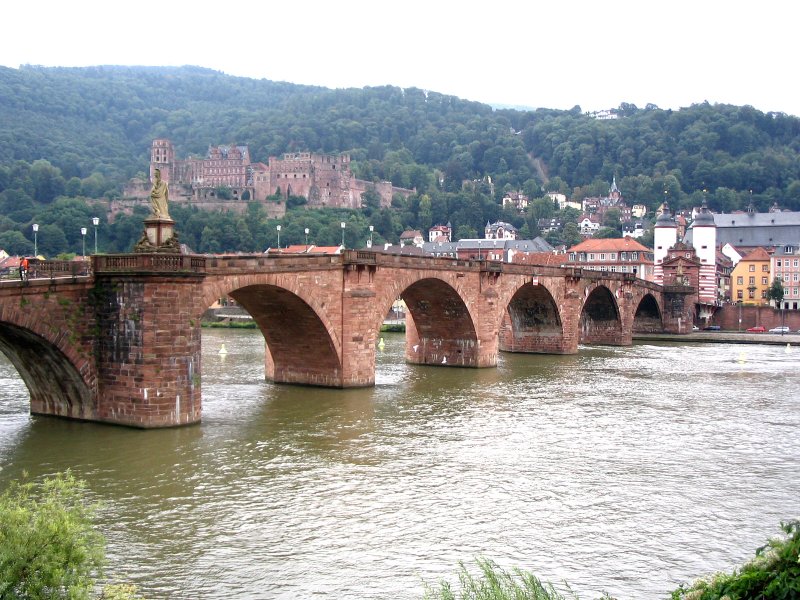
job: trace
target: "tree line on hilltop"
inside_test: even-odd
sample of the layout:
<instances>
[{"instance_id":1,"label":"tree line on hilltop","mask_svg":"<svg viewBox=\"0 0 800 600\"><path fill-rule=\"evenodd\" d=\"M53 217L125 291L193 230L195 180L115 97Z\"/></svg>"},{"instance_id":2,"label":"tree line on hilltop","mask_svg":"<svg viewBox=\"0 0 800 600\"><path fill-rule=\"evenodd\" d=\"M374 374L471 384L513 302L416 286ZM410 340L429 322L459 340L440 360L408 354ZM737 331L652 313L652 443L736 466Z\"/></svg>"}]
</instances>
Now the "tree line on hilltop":
<instances>
[{"instance_id":1,"label":"tree line on hilltop","mask_svg":"<svg viewBox=\"0 0 800 600\"><path fill-rule=\"evenodd\" d=\"M574 212L560 215L543 193L554 190L574 199L605 195L614 176L627 201L647 205L650 216L666 197L674 210L697 206L705 196L712 210L728 212L745 208L751 201L762 212L777 203L783 209L800 210L800 119L781 113L764 113L752 107L702 103L675 111L621 104L614 120L596 120L576 107L571 110L538 109L528 111L500 109L438 93L390 86L339 90L236 77L197 67L127 67L49 68L28 66L17 69L0 68L0 242L0 246L13 254L31 254L33 247L32 223L39 224L40 252L50 256L94 247L79 231L85 226L93 237L91 217L101 216L100 249L104 252L128 252L141 235L141 220L148 208L106 223L104 200L118 198L126 181L149 172L149 148L154 138L170 138L181 156L204 155L209 145L232 143L249 145L252 160L263 162L287 152L349 153L355 177L418 190L409 199L395 198L390 209L382 209L372 200L361 211L304 210L302 199L290 199L288 215L282 219L281 244L304 243L306 227L312 243L331 245L341 243L340 221L346 221L345 242L349 247L364 244L373 225L373 242L398 241L400 232L451 222L457 238L481 236L485 222L508 221L526 237L538 235L538 218L554 216L576 219ZM208 213L176 206L173 210L181 240L197 252L260 251L277 244L276 223L255 203L246 214ZM502 207L503 195L519 189L533 200L524 213ZM574 243L576 228L547 235L552 243ZM611 222L606 235L620 234Z\"/></svg>"}]
</instances>

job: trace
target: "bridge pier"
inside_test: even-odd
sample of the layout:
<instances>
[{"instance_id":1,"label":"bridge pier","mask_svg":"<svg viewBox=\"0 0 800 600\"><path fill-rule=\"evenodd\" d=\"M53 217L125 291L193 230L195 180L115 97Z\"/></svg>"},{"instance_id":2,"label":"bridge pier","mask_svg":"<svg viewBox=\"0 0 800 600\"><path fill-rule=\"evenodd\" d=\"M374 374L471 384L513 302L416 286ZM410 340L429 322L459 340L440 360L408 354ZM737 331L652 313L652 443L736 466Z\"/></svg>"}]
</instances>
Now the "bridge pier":
<instances>
[{"instance_id":1,"label":"bridge pier","mask_svg":"<svg viewBox=\"0 0 800 600\"><path fill-rule=\"evenodd\" d=\"M202 313L194 304L204 275L196 273L150 273L97 273L94 293L99 331L97 359L98 369L98 398L96 420L143 428L171 427L199 422L201 417L201 340L200 321L194 316Z\"/></svg>"}]
</instances>

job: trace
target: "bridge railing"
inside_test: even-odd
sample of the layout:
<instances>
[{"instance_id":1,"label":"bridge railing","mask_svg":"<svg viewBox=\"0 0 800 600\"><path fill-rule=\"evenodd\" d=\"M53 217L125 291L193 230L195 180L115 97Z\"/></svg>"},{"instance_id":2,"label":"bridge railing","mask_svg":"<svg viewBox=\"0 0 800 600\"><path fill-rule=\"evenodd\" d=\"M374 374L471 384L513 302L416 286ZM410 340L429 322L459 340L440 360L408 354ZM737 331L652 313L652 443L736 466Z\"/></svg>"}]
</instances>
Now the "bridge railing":
<instances>
[{"instance_id":1,"label":"bridge railing","mask_svg":"<svg viewBox=\"0 0 800 600\"><path fill-rule=\"evenodd\" d=\"M357 250L346 250L344 253L344 263L367 264L373 265L377 264L377 253L373 251Z\"/></svg>"},{"instance_id":2,"label":"bridge railing","mask_svg":"<svg viewBox=\"0 0 800 600\"><path fill-rule=\"evenodd\" d=\"M87 276L91 274L91 263L87 260L78 260L74 261L64 260L50 260L30 259L27 279L47 278Z\"/></svg>"},{"instance_id":3,"label":"bridge railing","mask_svg":"<svg viewBox=\"0 0 800 600\"><path fill-rule=\"evenodd\" d=\"M93 256L92 261L94 273L108 272L143 271L170 272L187 272L200 273L205 271L206 263L206 258L202 256L175 254L144 254L101 255Z\"/></svg>"}]
</instances>

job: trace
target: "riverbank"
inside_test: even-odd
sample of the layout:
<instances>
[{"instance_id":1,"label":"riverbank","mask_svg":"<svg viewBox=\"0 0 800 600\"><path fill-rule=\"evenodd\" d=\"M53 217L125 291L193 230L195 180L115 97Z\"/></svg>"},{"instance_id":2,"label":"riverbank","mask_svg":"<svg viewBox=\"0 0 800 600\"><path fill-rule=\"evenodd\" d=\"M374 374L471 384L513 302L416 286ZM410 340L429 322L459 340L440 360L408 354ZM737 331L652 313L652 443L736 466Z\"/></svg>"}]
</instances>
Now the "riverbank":
<instances>
[{"instance_id":1,"label":"riverbank","mask_svg":"<svg viewBox=\"0 0 800 600\"><path fill-rule=\"evenodd\" d=\"M663 341L683 343L728 343L735 344L800 345L800 334L793 333L785 335L765 333L757 334L742 332L714 331L703 331L687 334L633 334L633 341ZM200 326L209 328L258 329L257 323L248 316L247 318L227 319L216 321L203 320ZM381 326L380 333L390 332L405 333L405 321L387 321Z\"/></svg>"},{"instance_id":2,"label":"riverbank","mask_svg":"<svg viewBox=\"0 0 800 600\"><path fill-rule=\"evenodd\" d=\"M730 331L701 331L683 335L673 334L633 334L634 341L665 341L687 343L728 343L735 344L800 345L800 334L794 333L789 334L753 333Z\"/></svg>"}]
</instances>

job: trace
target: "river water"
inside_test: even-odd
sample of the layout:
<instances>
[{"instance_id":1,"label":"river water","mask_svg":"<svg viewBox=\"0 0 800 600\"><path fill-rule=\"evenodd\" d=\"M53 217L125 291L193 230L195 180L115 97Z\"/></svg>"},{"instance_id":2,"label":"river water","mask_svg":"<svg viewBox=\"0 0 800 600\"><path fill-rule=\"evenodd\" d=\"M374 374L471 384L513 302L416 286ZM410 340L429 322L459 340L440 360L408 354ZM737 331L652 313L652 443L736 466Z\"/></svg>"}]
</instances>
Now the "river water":
<instances>
[{"instance_id":1,"label":"river water","mask_svg":"<svg viewBox=\"0 0 800 600\"><path fill-rule=\"evenodd\" d=\"M558 586L565 580L582 599L598 598L604 590L620 600L666 598L679 583L742 564L769 538L780 535L779 522L800 517L800 348L771 346L637 344L632 347L582 347L575 356L501 355L498 368L476 370L405 365L402 335L385 334L386 349L379 353L375 388L338 390L277 386L263 380L263 339L258 331L208 329L203 332L203 424L185 428L148 431L30 416L26 387L6 360L0 363L0 489L26 469L33 478L70 468L88 483L92 496L103 503L98 522L108 540L109 577L136 583L148 599L251 598L420 599L426 583L455 579L459 560L471 566L475 557L491 558L504 568L521 567Z\"/></svg>"}]
</instances>

